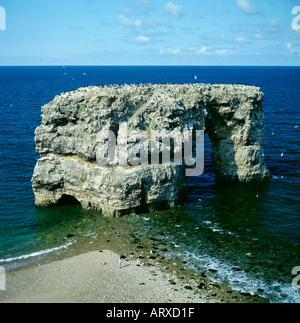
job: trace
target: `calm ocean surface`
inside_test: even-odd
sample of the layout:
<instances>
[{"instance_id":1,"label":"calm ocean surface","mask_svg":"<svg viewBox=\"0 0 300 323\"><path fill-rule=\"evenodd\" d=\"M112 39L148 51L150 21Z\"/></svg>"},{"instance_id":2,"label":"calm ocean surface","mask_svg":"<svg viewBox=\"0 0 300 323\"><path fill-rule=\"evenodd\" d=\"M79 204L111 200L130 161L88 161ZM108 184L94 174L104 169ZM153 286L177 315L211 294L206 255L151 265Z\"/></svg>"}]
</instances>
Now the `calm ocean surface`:
<instances>
[{"instance_id":1,"label":"calm ocean surface","mask_svg":"<svg viewBox=\"0 0 300 323\"><path fill-rule=\"evenodd\" d=\"M300 163L300 94L300 68L289 67L86 67L0 67L0 265L9 266L17 259L26 259L55 250L80 238L98 231L104 223L101 213L84 211L80 206L59 206L47 209L35 208L31 185L31 177L38 155L35 151L34 130L41 122L41 106L47 103L59 93L88 85L132 83L193 83L195 74L199 83L239 83L259 86L265 94L264 104L266 129L264 144L266 163L272 173L272 179L267 183L238 185L222 188L215 185L211 165L209 140L206 141L205 172L200 178L191 178L189 188L189 202L184 206L173 211L162 212L159 217L152 214L119 219L139 228L140 237L152 235L169 245L169 252L186 260L186 266L208 274L214 280L227 283L236 289L247 292L252 291L269 298L273 302L300 302L300 292L292 289L291 283L294 277L291 273L293 268L300 265Z\"/></svg>"}]
</instances>

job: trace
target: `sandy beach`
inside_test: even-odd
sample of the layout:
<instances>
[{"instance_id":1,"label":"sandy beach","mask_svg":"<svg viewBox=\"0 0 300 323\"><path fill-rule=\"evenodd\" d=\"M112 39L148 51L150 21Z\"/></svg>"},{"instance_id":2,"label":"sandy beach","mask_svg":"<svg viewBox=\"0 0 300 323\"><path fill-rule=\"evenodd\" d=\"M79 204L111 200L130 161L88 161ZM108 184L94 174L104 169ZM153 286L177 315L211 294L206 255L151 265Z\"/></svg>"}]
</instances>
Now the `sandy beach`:
<instances>
[{"instance_id":1,"label":"sandy beach","mask_svg":"<svg viewBox=\"0 0 300 323\"><path fill-rule=\"evenodd\" d=\"M6 291L0 291L0 303L176 303L259 302L264 301L259 296L243 295L228 288L203 278L196 273L193 279L186 280L178 276L175 271L171 272L166 272L158 266L144 263L132 258L121 259L117 253L107 250L92 251L58 260L48 262L21 269L8 270L6 274Z\"/></svg>"},{"instance_id":2,"label":"sandy beach","mask_svg":"<svg viewBox=\"0 0 300 323\"><path fill-rule=\"evenodd\" d=\"M134 260L131 261L121 260L121 268L119 263L120 255L107 250L100 252L95 251L75 256L70 258L49 263L21 270L8 272L6 285L7 291L0 291L0 302L25 303L89 303L93 302L104 303L138 303L142 302L149 303L175 303L198 302L205 301L199 295L195 295L192 290L188 290L176 283L176 289L174 286L176 278L173 276L165 274L156 267L147 268Z\"/></svg>"}]
</instances>

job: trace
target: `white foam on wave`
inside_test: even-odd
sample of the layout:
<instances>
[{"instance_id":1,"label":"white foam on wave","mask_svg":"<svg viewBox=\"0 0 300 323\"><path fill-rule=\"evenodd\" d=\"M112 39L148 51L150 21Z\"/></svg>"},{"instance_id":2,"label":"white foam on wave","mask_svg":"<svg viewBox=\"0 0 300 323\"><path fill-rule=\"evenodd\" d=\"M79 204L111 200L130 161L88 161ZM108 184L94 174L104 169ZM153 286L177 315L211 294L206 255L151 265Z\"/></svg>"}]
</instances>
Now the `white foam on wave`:
<instances>
[{"instance_id":1,"label":"white foam on wave","mask_svg":"<svg viewBox=\"0 0 300 323\"><path fill-rule=\"evenodd\" d=\"M184 244L175 242L176 238L171 235L166 236L161 236L162 240L166 240L175 247L175 250L170 250L163 255L168 259L174 256L179 259L183 259L186 261L185 266L186 267L196 271L205 273L209 278L218 283L224 283L231 287L231 288L240 292L248 293L253 292L257 295L267 298L272 303L300 303L300 293L292 288L292 277L290 284L273 280L274 281L269 281L263 277L255 277L235 265L226 260L219 259L202 251L200 255L196 250L189 250L188 246Z\"/></svg>"},{"instance_id":2,"label":"white foam on wave","mask_svg":"<svg viewBox=\"0 0 300 323\"><path fill-rule=\"evenodd\" d=\"M4 259L0 259L0 264L3 263L9 263L20 260L25 260L30 258L39 256L43 255L66 248L76 242L76 240L73 241L68 243L57 247L46 249L38 251L28 254L10 258Z\"/></svg>"},{"instance_id":3,"label":"white foam on wave","mask_svg":"<svg viewBox=\"0 0 300 323\"><path fill-rule=\"evenodd\" d=\"M97 232L92 232L87 234L83 235L86 237L88 237L93 236L97 234Z\"/></svg>"},{"instance_id":4,"label":"white foam on wave","mask_svg":"<svg viewBox=\"0 0 300 323\"><path fill-rule=\"evenodd\" d=\"M185 266L197 271L202 270L213 280L220 283L225 283L235 290L247 293L253 292L258 295L269 299L271 303L300 303L300 292L293 289L291 284L274 281L270 282L263 278L258 278L254 277L242 270L236 270L235 266L225 261L217 259L209 255L202 254L198 255L193 252L188 251L178 252L177 250L177 256L180 256L181 260L184 257L187 262ZM215 273L210 275L208 271L214 269Z\"/></svg>"},{"instance_id":5,"label":"white foam on wave","mask_svg":"<svg viewBox=\"0 0 300 323\"><path fill-rule=\"evenodd\" d=\"M205 224L207 228L208 228L214 232L217 232L221 234L227 234L233 236L237 238L239 237L239 235L235 233L228 230L221 229L218 223L212 223L211 221L207 220L206 220L202 223Z\"/></svg>"}]
</instances>

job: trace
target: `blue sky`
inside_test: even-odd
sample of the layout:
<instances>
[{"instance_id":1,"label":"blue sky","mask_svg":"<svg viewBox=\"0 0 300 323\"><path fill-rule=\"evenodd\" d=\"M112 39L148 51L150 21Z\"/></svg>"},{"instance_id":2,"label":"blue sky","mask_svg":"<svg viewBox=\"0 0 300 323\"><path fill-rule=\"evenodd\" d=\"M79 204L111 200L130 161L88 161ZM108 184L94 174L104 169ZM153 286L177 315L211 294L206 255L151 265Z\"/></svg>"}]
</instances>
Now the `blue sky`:
<instances>
[{"instance_id":1,"label":"blue sky","mask_svg":"<svg viewBox=\"0 0 300 323\"><path fill-rule=\"evenodd\" d=\"M300 31L292 29L292 20L297 17L291 13L294 6L300 5L300 1L293 0L167 0L19 0L0 0L0 4L6 11L6 30L0 30L0 65L289 65L300 66Z\"/></svg>"}]
</instances>

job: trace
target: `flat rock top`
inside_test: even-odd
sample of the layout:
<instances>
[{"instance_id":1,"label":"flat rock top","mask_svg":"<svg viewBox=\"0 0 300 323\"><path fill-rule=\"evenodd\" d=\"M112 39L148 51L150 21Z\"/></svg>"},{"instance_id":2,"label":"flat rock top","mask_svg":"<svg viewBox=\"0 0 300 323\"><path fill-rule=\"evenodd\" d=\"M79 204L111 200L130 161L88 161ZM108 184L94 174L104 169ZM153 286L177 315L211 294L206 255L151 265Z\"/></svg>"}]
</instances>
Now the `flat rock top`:
<instances>
[{"instance_id":1,"label":"flat rock top","mask_svg":"<svg viewBox=\"0 0 300 323\"><path fill-rule=\"evenodd\" d=\"M98 85L83 87L59 94L57 97L62 97L79 94L90 93L102 92L107 94L112 93L116 93L124 95L133 94L141 94L145 95L150 94L156 91L169 92L177 92L181 94L197 92L199 94L207 94L210 92L218 93L217 92L229 94L246 93L251 96L251 94L257 94L261 91L259 87L240 84L213 84L199 83L177 84L171 84L120 84L102 85Z\"/></svg>"},{"instance_id":2,"label":"flat rock top","mask_svg":"<svg viewBox=\"0 0 300 323\"><path fill-rule=\"evenodd\" d=\"M54 110L59 113L76 109L78 112L84 110L94 110L95 107L99 107L102 111L107 110L112 108L121 112L126 110L126 114L130 115L143 106L150 107L151 113L164 106L162 115L166 114L166 110L171 110L178 109L195 107L200 104L205 105L211 103L218 105L236 106L237 104L261 102L263 98L263 94L258 87L238 84L210 84L194 83L192 84L133 84L111 85L105 85L82 87L68 92L64 92L56 96L54 100L47 104L42 109L43 115L51 114ZM106 117L100 113L101 118Z\"/></svg>"}]
</instances>

